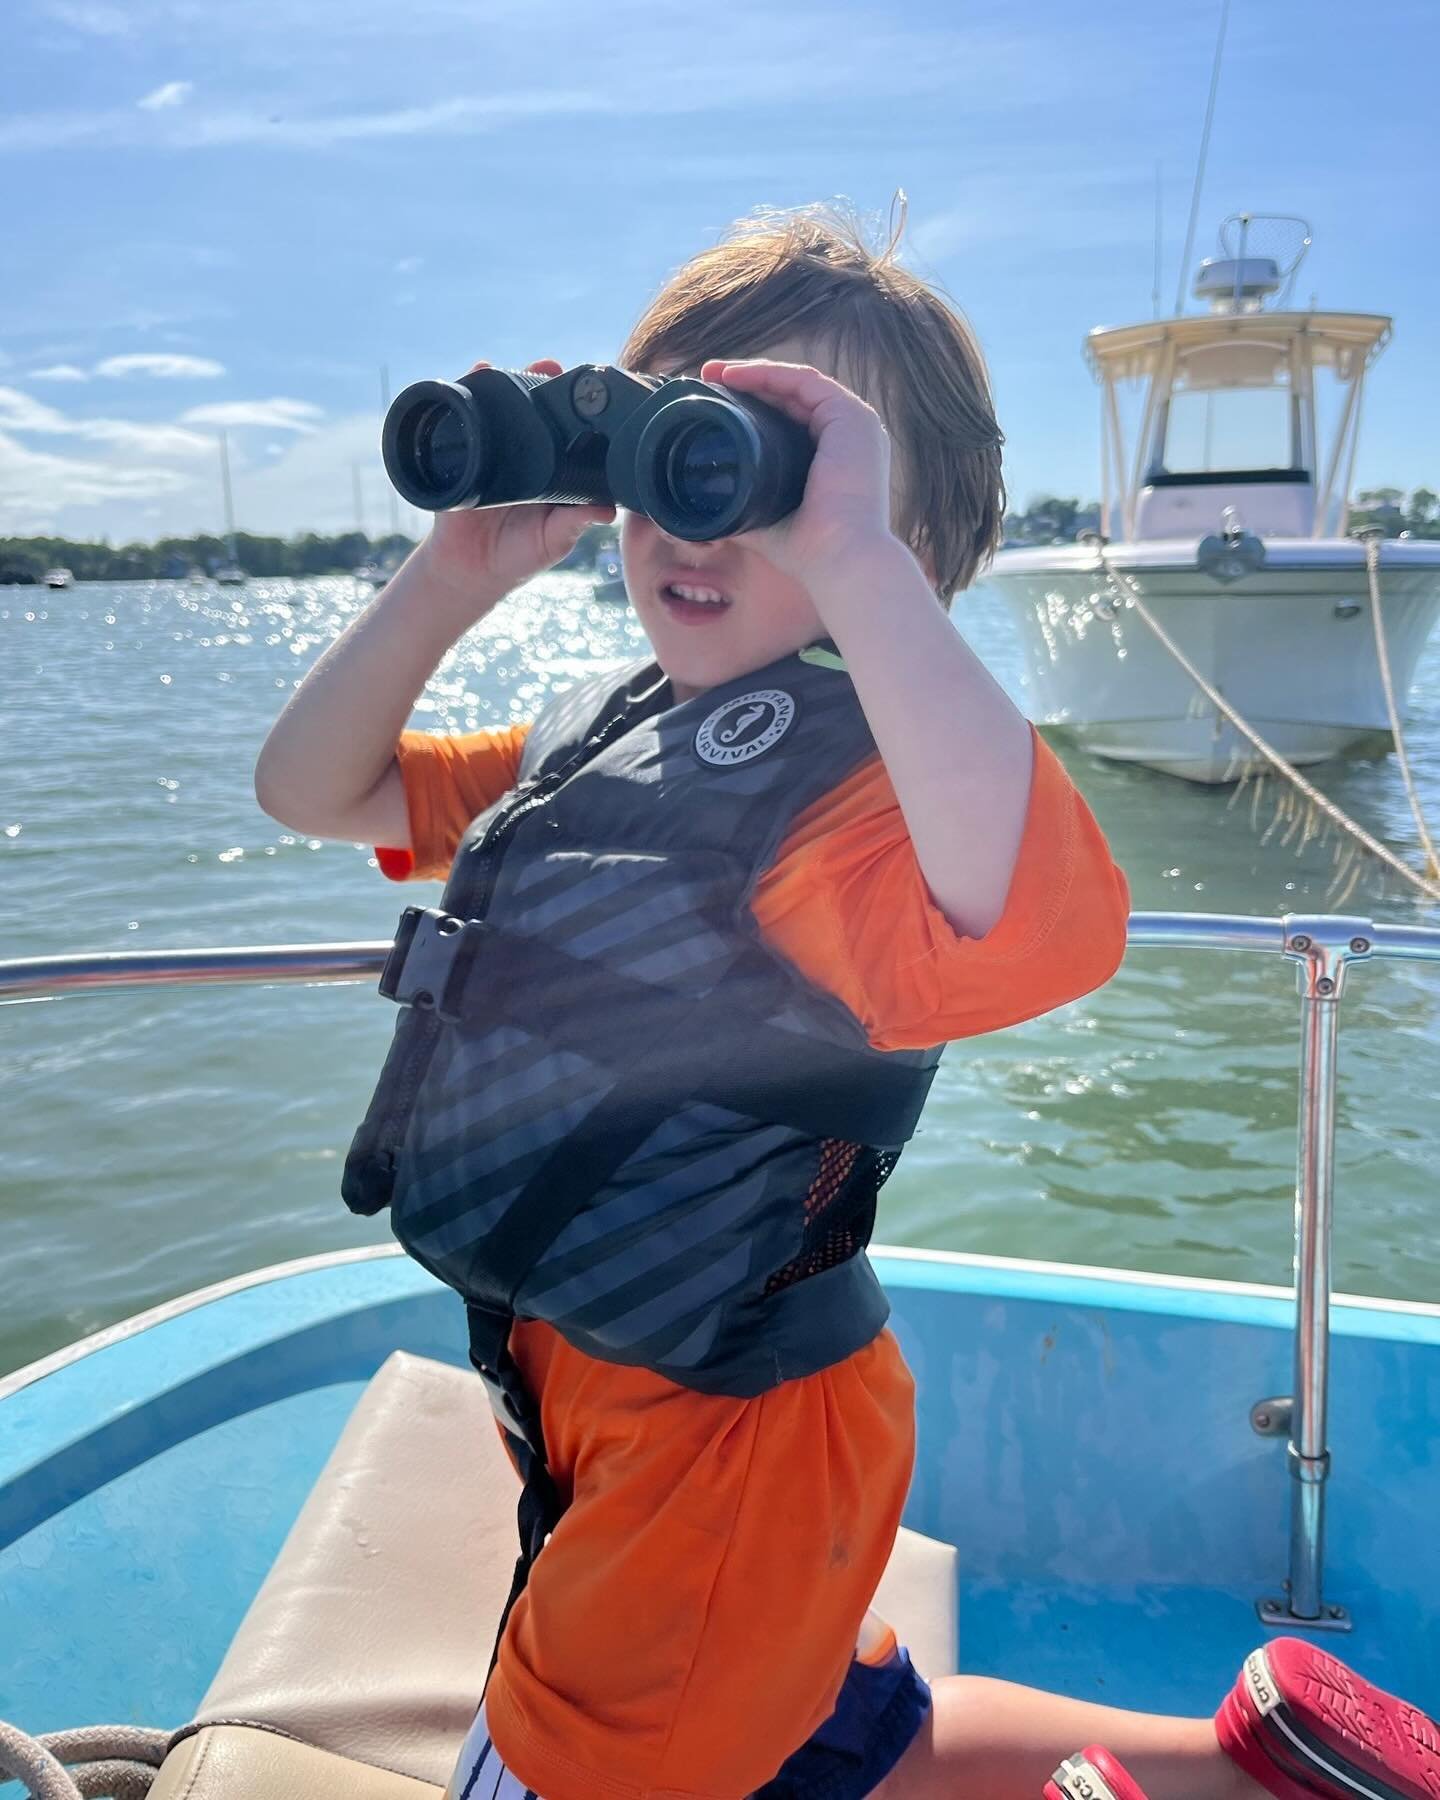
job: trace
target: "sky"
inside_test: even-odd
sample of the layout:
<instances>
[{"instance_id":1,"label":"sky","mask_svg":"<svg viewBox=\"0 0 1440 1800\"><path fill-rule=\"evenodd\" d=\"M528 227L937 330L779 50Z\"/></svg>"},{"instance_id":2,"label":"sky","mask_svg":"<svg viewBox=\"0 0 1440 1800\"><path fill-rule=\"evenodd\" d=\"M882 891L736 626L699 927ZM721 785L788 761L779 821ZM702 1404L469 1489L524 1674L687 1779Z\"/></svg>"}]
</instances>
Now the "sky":
<instances>
[{"instance_id":1,"label":"sky","mask_svg":"<svg viewBox=\"0 0 1440 1800\"><path fill-rule=\"evenodd\" d=\"M143 539L221 526L217 433L227 433L239 528L280 534L345 530L360 522L378 534L394 516L378 452L381 386L493 363L608 361L668 272L752 209L843 197L883 222L897 188L909 195L908 263L946 289L974 325L993 373L1013 498L1098 492L1098 402L1079 350L1088 328L1151 317L1158 166L1164 310L1175 301L1220 0L1032 0L726 0L724 7L594 0L6 0L0 91L0 533ZM1394 314L1396 337L1371 378L1355 485L1440 486L1435 412L1440 390L1440 244L1430 227L1438 154L1429 0L1233 0L1192 266L1232 211L1301 214L1315 231L1296 295L1324 306Z\"/></svg>"}]
</instances>

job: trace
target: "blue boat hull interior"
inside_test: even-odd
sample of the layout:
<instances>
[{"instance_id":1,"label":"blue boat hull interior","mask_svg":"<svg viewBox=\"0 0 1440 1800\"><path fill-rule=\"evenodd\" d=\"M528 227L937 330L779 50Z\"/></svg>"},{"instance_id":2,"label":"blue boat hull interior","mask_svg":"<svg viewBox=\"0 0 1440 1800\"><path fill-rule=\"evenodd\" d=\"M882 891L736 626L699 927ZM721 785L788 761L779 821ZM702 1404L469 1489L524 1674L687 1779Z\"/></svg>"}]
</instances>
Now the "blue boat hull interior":
<instances>
[{"instance_id":1,"label":"blue boat hull interior","mask_svg":"<svg viewBox=\"0 0 1440 1800\"><path fill-rule=\"evenodd\" d=\"M1257 1437L1248 1417L1256 1400L1291 1391L1293 1300L1281 1292L923 1253L874 1252L917 1383L920 1449L906 1524L959 1547L960 1667L1123 1706L1208 1715L1263 1632L1256 1602L1283 1593L1291 1501L1285 1439ZM318 1260L115 1333L29 1382L0 1383L0 1714L34 1733L97 1720L176 1727L189 1719L367 1379L396 1347L463 1365L463 1319L456 1299L403 1257L368 1254ZM1440 1309L1339 1301L1334 1305L1325 1594L1353 1616L1353 1630L1331 1646L1370 1677L1439 1713L1440 1464L1432 1433L1440 1408Z\"/></svg>"}]
</instances>

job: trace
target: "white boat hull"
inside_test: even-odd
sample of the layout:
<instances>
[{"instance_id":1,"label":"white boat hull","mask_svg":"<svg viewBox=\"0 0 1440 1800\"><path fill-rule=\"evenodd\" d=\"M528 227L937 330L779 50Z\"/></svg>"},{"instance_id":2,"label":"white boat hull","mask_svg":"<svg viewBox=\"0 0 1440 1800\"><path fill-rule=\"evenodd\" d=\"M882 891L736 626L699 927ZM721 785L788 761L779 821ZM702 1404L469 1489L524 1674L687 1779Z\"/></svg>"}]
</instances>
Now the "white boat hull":
<instances>
[{"instance_id":1,"label":"white boat hull","mask_svg":"<svg viewBox=\"0 0 1440 1800\"><path fill-rule=\"evenodd\" d=\"M1386 747L1390 728L1375 648L1363 548L1352 540L1271 540L1261 569L1227 587L1195 567L1195 541L1111 545L1108 555L1132 582L1164 630L1233 708L1280 753L1297 765L1313 764L1357 748ZM1067 728L1091 752L1203 783L1234 781L1263 760L1199 689L1137 613L1107 580L1089 545L1001 552L988 579L1004 597L1021 630L1036 720ZM1401 717L1417 661L1440 608L1440 542L1386 543L1380 583L1393 679Z\"/></svg>"}]
</instances>

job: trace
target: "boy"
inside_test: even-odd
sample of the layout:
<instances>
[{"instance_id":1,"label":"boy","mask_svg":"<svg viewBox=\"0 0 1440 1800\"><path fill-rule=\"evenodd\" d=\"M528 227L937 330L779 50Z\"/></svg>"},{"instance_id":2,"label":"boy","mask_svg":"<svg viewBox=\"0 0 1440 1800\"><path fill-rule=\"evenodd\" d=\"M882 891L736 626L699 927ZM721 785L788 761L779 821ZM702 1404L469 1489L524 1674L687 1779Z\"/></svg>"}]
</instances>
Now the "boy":
<instances>
[{"instance_id":1,"label":"boy","mask_svg":"<svg viewBox=\"0 0 1440 1800\"><path fill-rule=\"evenodd\" d=\"M443 739L403 730L415 699L447 648L511 589L560 558L603 508L528 506L442 516L397 578L316 664L272 731L256 772L260 804L298 830L377 843L388 875L450 876L446 924L418 923L437 992L399 968L395 991L412 1005L347 1170L346 1200L364 1211L388 1204L405 1246L467 1295L474 1330L505 1321L481 1362L517 1443L514 1392L534 1395L555 1510L505 1635L454 1793L530 1791L549 1800L741 1800L789 1770L776 1794L872 1792L921 1729L928 1696L881 1628L861 1628L899 1523L913 1458L913 1390L864 1255L876 1193L911 1127L941 1043L1039 1014L1106 981L1122 955L1128 895L1093 819L1056 761L950 625L944 604L989 558L1001 526L1000 437L975 341L943 299L836 222L805 213L759 221L681 270L641 320L619 360L637 371L694 374L776 405L809 429L816 447L803 505L774 528L712 543L679 542L630 515L621 538L627 585L659 667L563 695L538 726ZM825 1759L836 1719L864 1743L843 1784ZM457 977L435 933L453 930L473 955Z\"/></svg>"},{"instance_id":2,"label":"boy","mask_svg":"<svg viewBox=\"0 0 1440 1800\"><path fill-rule=\"evenodd\" d=\"M680 544L634 514L622 523L626 584L678 708L704 723L710 693L809 685L800 713L846 701L823 737L840 743L832 770L822 742L789 778L816 789L759 872L747 904L766 947L826 995L821 1033L927 1076L936 1044L1043 1013L1111 977L1125 942L1126 889L1080 796L955 630L942 603L989 558L1004 514L998 434L980 354L961 320L912 276L824 218L800 214L748 230L682 269L635 329L620 364L652 373L693 373L778 405L812 429L816 447L803 507L770 531L710 544ZM483 1709L500 1758L544 1800L752 1794L830 1717L899 1522L913 1459L913 1389L865 1270L869 1217L846 1196L845 1260L809 1279L841 1286L821 1325L832 1362L754 1392L754 1381L606 1357L598 1334L523 1305L508 1347L540 1405L548 1467L569 1507L510 1617ZM603 509L518 506L444 515L398 577L313 667L270 734L255 774L261 806L297 829L380 844L386 873L442 874L468 825L518 783L524 728L446 739L402 730L442 653L513 588L562 556ZM806 1198L822 1192L814 1153L790 1196L786 1255L736 1282L747 1302L803 1250ZM407 1201L407 1246L451 1278L445 1256ZM831 640L845 670L795 664L797 651ZM727 1188L688 1197L686 1214L741 1190L764 1149ZM696 904L707 919L726 904L703 889ZM657 840L679 830L654 802ZM518 1073L505 1061L482 1086Z\"/></svg>"}]
</instances>

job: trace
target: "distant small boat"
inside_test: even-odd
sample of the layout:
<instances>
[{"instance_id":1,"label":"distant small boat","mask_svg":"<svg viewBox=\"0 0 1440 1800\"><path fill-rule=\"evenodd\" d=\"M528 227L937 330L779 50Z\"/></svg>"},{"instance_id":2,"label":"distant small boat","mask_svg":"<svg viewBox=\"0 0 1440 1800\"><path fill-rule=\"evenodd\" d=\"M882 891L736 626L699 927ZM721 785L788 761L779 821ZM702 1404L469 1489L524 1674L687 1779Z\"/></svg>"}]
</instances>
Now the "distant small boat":
<instances>
[{"instance_id":1,"label":"distant small boat","mask_svg":"<svg viewBox=\"0 0 1440 1800\"><path fill-rule=\"evenodd\" d=\"M629 599L618 551L613 549L599 553L594 564L595 579L593 593L595 599L623 601Z\"/></svg>"},{"instance_id":2,"label":"distant small boat","mask_svg":"<svg viewBox=\"0 0 1440 1800\"><path fill-rule=\"evenodd\" d=\"M232 561L220 565L213 570L212 578L217 584L223 586L241 586L248 580L245 571Z\"/></svg>"},{"instance_id":3,"label":"distant small boat","mask_svg":"<svg viewBox=\"0 0 1440 1800\"><path fill-rule=\"evenodd\" d=\"M354 568L351 572L352 579L376 590L384 587L390 578L393 570L373 562L366 562Z\"/></svg>"},{"instance_id":4,"label":"distant small boat","mask_svg":"<svg viewBox=\"0 0 1440 1800\"><path fill-rule=\"evenodd\" d=\"M47 570L43 578L43 582L46 587L52 589L66 589L74 585L74 577L72 571L65 567L57 567Z\"/></svg>"}]
</instances>

